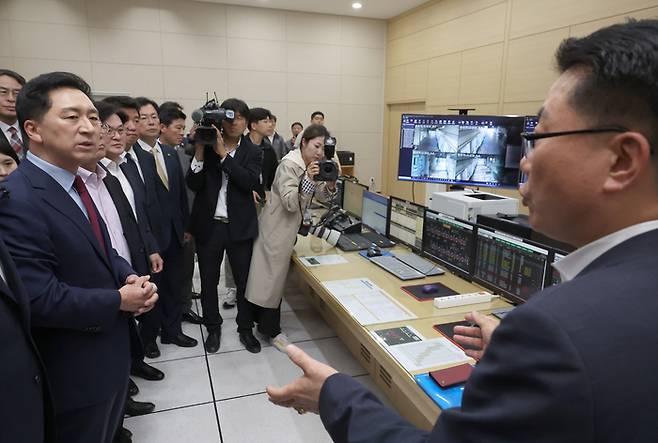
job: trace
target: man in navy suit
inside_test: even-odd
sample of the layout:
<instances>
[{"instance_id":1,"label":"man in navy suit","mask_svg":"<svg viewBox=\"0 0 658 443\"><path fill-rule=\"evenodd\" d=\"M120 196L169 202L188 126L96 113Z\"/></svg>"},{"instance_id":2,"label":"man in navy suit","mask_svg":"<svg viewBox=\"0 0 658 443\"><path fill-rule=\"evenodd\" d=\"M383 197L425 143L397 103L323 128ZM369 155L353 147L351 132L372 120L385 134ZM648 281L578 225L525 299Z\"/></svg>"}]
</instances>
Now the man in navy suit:
<instances>
[{"instance_id":1,"label":"man in navy suit","mask_svg":"<svg viewBox=\"0 0 658 443\"><path fill-rule=\"evenodd\" d=\"M129 317L149 311L158 299L148 276L138 277L125 260L118 256L111 243L107 230L80 177L76 175L79 166L97 153L101 122L90 98L90 89L85 81L71 73L55 72L38 76L27 83L19 94L17 110L20 126L31 147L25 160L3 185L10 194L0 205L0 230L30 297L34 338L43 359L52 390L57 438L58 442L110 442L121 417L127 388L130 361L129 340Z\"/></svg>"},{"instance_id":2,"label":"man in navy suit","mask_svg":"<svg viewBox=\"0 0 658 443\"><path fill-rule=\"evenodd\" d=\"M317 412L335 442L387 442L654 442L658 441L658 338L656 320L658 313L658 165L654 151L658 137L658 20L648 20L610 26L583 38L569 38L562 43L555 58L561 74L551 88L540 113L535 133L523 135L531 144L520 167L530 178L520 189L534 228L549 236L579 248L556 264L563 282L540 293L507 315L490 337L491 327L477 315L468 315L486 328L480 333L462 329L461 343L489 344L466 385L461 408L443 411L431 433L417 429L380 403L373 394L352 379L316 361L291 345L287 353L306 375L281 389L268 388L270 399L279 405Z\"/></svg>"},{"instance_id":3,"label":"man in navy suit","mask_svg":"<svg viewBox=\"0 0 658 443\"><path fill-rule=\"evenodd\" d=\"M52 418L52 408L44 368L30 332L31 326L29 300L4 243L0 237L0 359L3 363L0 367L0 390L3 396L0 405L0 420L3 424L2 435L3 440L14 442L35 442L52 441L54 437ZM9 196L2 193L4 188L0 188L0 203Z\"/></svg>"}]
</instances>

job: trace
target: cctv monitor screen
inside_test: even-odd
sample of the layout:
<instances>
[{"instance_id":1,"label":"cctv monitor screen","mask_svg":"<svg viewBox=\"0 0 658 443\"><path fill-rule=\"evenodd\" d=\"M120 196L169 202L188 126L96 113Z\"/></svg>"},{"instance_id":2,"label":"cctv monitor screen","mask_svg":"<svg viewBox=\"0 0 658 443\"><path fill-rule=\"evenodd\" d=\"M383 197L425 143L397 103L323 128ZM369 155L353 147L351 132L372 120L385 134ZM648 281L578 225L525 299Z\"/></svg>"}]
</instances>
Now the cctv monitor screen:
<instances>
[{"instance_id":1,"label":"cctv monitor screen","mask_svg":"<svg viewBox=\"0 0 658 443\"><path fill-rule=\"evenodd\" d=\"M423 231L423 225L425 213L425 207L405 200L394 197L390 197L390 212L388 230L387 236L395 242L402 243L408 246L413 250L420 251L422 247Z\"/></svg>"},{"instance_id":2,"label":"cctv monitor screen","mask_svg":"<svg viewBox=\"0 0 658 443\"><path fill-rule=\"evenodd\" d=\"M425 213L422 247L423 253L432 259L437 260L459 274L468 278L471 272L474 240L474 225L468 222L460 220L450 216L427 209Z\"/></svg>"},{"instance_id":3,"label":"cctv monitor screen","mask_svg":"<svg viewBox=\"0 0 658 443\"><path fill-rule=\"evenodd\" d=\"M368 190L367 186L345 180L343 186L343 209L360 219L362 216L362 211L363 195L364 191Z\"/></svg>"},{"instance_id":4,"label":"cctv monitor screen","mask_svg":"<svg viewBox=\"0 0 658 443\"><path fill-rule=\"evenodd\" d=\"M388 198L373 192L367 191L363 191L362 214L362 224L374 231L382 235L386 235L386 231L388 210Z\"/></svg>"},{"instance_id":5,"label":"cctv monitor screen","mask_svg":"<svg viewBox=\"0 0 658 443\"><path fill-rule=\"evenodd\" d=\"M479 226L477 232L477 241L473 279L484 286L501 293L519 304L526 301L534 294L543 289L547 271L549 250L544 247L492 230Z\"/></svg>"},{"instance_id":6,"label":"cctv monitor screen","mask_svg":"<svg viewBox=\"0 0 658 443\"><path fill-rule=\"evenodd\" d=\"M527 132L530 133L534 132L535 128L538 123L538 116L525 116L524 119L524 127L523 132ZM520 173L519 184L527 182L527 175L521 171ZM524 139L522 139L522 144L524 155L528 150L528 146L527 148L528 142Z\"/></svg>"},{"instance_id":7,"label":"cctv monitor screen","mask_svg":"<svg viewBox=\"0 0 658 443\"><path fill-rule=\"evenodd\" d=\"M519 179L519 165L522 155L521 133L523 128L523 117L483 116L458 116L402 114L398 176L399 180L462 185L494 187L517 187Z\"/></svg>"}]
</instances>

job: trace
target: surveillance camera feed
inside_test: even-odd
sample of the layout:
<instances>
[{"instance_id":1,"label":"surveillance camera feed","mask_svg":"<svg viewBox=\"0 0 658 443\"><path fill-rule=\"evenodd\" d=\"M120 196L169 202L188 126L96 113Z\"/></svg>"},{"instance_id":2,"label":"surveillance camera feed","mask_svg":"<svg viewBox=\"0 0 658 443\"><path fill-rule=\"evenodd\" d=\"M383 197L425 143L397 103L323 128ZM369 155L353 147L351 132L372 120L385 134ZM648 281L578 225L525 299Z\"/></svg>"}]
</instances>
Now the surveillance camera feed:
<instances>
[{"instance_id":1,"label":"surveillance camera feed","mask_svg":"<svg viewBox=\"0 0 658 443\"><path fill-rule=\"evenodd\" d=\"M517 187L519 179L519 165L522 154L521 133L524 121L523 117L477 116L450 116L402 114L402 120L398 179L401 180L494 187Z\"/></svg>"}]
</instances>

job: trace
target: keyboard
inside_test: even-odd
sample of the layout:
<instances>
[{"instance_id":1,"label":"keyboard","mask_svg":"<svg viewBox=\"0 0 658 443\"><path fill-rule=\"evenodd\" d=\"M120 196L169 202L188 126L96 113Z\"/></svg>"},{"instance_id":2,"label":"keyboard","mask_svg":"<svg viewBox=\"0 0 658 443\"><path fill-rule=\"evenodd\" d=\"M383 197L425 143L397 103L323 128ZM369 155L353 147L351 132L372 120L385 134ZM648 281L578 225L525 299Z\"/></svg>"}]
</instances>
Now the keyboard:
<instances>
[{"instance_id":1,"label":"keyboard","mask_svg":"<svg viewBox=\"0 0 658 443\"><path fill-rule=\"evenodd\" d=\"M397 259L427 276L443 275L445 271L437 266L432 262L412 253L408 254L400 254L394 255Z\"/></svg>"},{"instance_id":2,"label":"keyboard","mask_svg":"<svg viewBox=\"0 0 658 443\"><path fill-rule=\"evenodd\" d=\"M355 251L368 249L372 244L372 242L358 234L342 234L339 239L337 243L337 247L344 251Z\"/></svg>"},{"instance_id":3,"label":"keyboard","mask_svg":"<svg viewBox=\"0 0 658 443\"><path fill-rule=\"evenodd\" d=\"M420 279L425 277L425 275L398 260L392 256L380 256L376 257L371 257L370 261L400 279L405 280Z\"/></svg>"}]
</instances>

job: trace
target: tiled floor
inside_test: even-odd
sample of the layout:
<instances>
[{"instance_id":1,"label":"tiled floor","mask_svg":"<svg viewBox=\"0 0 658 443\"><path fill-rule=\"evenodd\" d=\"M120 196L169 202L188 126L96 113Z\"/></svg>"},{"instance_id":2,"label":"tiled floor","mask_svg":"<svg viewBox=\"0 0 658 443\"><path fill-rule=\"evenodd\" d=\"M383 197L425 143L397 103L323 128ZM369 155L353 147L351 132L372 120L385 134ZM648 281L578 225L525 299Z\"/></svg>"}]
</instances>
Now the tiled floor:
<instances>
[{"instance_id":1,"label":"tiled floor","mask_svg":"<svg viewBox=\"0 0 658 443\"><path fill-rule=\"evenodd\" d=\"M280 386L298 377L302 373L286 356L261 340L264 349L258 354L248 353L239 342L234 321L236 309L222 311L224 322L220 351L216 354L205 354L202 342L205 332L201 327L184 323L184 332L200 341L196 348L179 348L174 345L159 345L163 356L148 362L166 373L165 380L154 382L133 378L141 390L135 400L155 402L157 410L145 416L125 418L125 426L134 433L132 441L165 443L196 442L252 443L269 442L291 443L331 442L318 416L313 414L298 415L295 411L274 406L267 399L265 388L269 384ZM282 328L292 341L318 360L328 363L343 372L356 377L382 397L375 384L319 315L309 305L302 294L291 283L287 288L282 307ZM220 295L225 292L220 286Z\"/></svg>"}]
</instances>

